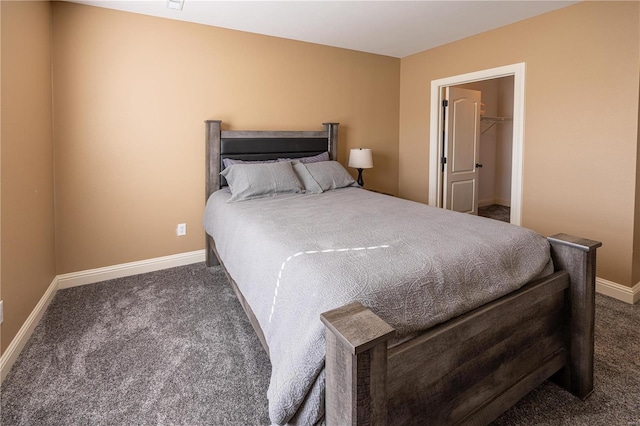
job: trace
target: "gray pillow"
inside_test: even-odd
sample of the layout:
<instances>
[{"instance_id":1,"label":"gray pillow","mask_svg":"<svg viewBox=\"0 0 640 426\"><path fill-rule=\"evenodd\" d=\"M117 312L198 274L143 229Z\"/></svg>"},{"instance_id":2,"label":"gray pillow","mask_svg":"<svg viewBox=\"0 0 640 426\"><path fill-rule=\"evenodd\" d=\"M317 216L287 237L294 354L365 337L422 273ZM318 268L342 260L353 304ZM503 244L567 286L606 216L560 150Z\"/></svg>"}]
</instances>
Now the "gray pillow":
<instances>
[{"instance_id":1,"label":"gray pillow","mask_svg":"<svg viewBox=\"0 0 640 426\"><path fill-rule=\"evenodd\" d=\"M258 164L271 163L279 161L281 161L280 159L276 160L244 160L228 158L223 158L222 161L225 168L229 167L230 165L239 164Z\"/></svg>"},{"instance_id":2,"label":"gray pillow","mask_svg":"<svg viewBox=\"0 0 640 426\"><path fill-rule=\"evenodd\" d=\"M237 164L231 165L220 173L227 181L232 195L228 201L232 202L264 197L287 193L298 193L303 192L304 188L296 175L290 162L278 162L274 163L254 164Z\"/></svg>"},{"instance_id":3,"label":"gray pillow","mask_svg":"<svg viewBox=\"0 0 640 426\"><path fill-rule=\"evenodd\" d=\"M299 179L302 183L305 189L305 192L309 194L318 194L323 192L323 191L319 184L315 180L307 169L306 165L294 160L292 163L295 172Z\"/></svg>"},{"instance_id":4,"label":"gray pillow","mask_svg":"<svg viewBox=\"0 0 640 426\"><path fill-rule=\"evenodd\" d=\"M278 161L287 161L294 160L298 161L302 163L313 163L317 162L328 161L330 160L328 152L324 152L313 156L302 157L298 158L279 158Z\"/></svg>"},{"instance_id":5,"label":"gray pillow","mask_svg":"<svg viewBox=\"0 0 640 426\"><path fill-rule=\"evenodd\" d=\"M323 191L351 186L357 186L357 184L348 172L344 168L341 164L336 161L324 161L321 162L305 164L305 166L313 178L319 185Z\"/></svg>"}]
</instances>

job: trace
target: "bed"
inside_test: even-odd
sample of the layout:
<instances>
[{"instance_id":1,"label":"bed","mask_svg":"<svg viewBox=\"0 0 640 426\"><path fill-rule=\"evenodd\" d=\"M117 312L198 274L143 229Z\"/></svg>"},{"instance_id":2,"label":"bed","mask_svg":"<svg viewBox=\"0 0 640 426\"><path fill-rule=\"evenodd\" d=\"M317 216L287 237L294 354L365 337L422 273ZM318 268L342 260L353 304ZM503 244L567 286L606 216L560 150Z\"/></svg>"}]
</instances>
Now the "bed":
<instances>
[{"instance_id":1,"label":"bed","mask_svg":"<svg viewBox=\"0 0 640 426\"><path fill-rule=\"evenodd\" d=\"M386 424L487 424L549 377L581 399L587 398L593 388L593 340L595 265L598 242L562 234L544 239L525 229L372 193L332 177L332 187L313 174L325 191L312 191L305 182L306 195L292 189L274 197L258 197L236 202L228 201L241 192L235 172L259 169L241 161L269 161L259 170L313 171L328 169L332 160L315 167L301 161L323 155L335 161L338 151L338 123L324 123L321 131L223 131L219 120L206 121L206 208L205 215L207 266L222 265L236 294L272 363L273 371L269 390L270 414L272 423L345 425ZM425 274L447 284L438 286L426 281ZM465 234L465 244L452 243L456 234ZM457 301L450 306L437 300L439 296ZM438 232L417 225L433 222ZM500 258L500 267L481 268ZM228 179L233 183L233 191L223 189ZM399 233L409 222L411 233ZM241 164L224 169L230 160ZM390 217L378 211L393 211ZM431 246L419 242L430 239Z\"/></svg>"}]
</instances>

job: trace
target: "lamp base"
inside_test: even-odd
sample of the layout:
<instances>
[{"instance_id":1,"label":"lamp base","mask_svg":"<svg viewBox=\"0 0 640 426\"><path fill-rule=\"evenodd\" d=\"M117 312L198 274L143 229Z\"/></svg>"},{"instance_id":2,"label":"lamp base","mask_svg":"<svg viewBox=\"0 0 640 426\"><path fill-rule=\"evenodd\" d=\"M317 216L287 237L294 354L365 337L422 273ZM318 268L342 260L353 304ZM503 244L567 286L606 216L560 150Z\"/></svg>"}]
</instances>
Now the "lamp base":
<instances>
[{"instance_id":1,"label":"lamp base","mask_svg":"<svg viewBox=\"0 0 640 426\"><path fill-rule=\"evenodd\" d=\"M358 168L358 174L357 183L362 187L364 187L364 182L362 176L363 169L362 168Z\"/></svg>"}]
</instances>

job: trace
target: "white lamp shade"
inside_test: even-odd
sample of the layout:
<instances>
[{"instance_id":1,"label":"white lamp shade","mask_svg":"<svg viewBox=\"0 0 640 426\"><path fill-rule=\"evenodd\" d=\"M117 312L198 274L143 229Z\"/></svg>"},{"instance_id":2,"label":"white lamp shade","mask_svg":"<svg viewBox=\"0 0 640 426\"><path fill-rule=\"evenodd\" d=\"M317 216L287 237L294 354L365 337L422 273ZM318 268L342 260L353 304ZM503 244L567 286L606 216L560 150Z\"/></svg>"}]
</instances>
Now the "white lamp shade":
<instances>
[{"instance_id":1,"label":"white lamp shade","mask_svg":"<svg viewBox=\"0 0 640 426\"><path fill-rule=\"evenodd\" d=\"M350 152L348 167L364 169L373 167L372 153L371 149L361 148L351 149Z\"/></svg>"}]
</instances>

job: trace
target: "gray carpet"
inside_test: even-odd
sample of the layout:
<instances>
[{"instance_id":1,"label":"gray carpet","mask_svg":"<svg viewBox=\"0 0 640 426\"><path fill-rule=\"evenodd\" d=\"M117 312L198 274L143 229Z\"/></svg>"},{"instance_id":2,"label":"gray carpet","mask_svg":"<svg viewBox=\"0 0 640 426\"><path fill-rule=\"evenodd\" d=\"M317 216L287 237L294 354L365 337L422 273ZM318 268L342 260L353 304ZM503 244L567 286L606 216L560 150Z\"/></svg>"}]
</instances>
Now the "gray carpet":
<instances>
[{"instance_id":1,"label":"gray carpet","mask_svg":"<svg viewBox=\"0 0 640 426\"><path fill-rule=\"evenodd\" d=\"M59 291L1 388L1 425L262 425L269 423L266 396L270 367L267 357L219 268L206 269L202 263ZM596 317L596 388L592 397L583 403L551 383L545 383L496 420L495 425L640 425L640 305L632 306L598 294Z\"/></svg>"},{"instance_id":2,"label":"gray carpet","mask_svg":"<svg viewBox=\"0 0 640 426\"><path fill-rule=\"evenodd\" d=\"M59 291L3 384L1 425L246 425L269 424L266 395L270 371L269 361L220 269L207 270L202 263Z\"/></svg>"},{"instance_id":3,"label":"gray carpet","mask_svg":"<svg viewBox=\"0 0 640 426\"><path fill-rule=\"evenodd\" d=\"M479 207L478 210L478 215L484 217L505 222L510 223L510 207L494 204L489 206Z\"/></svg>"}]
</instances>

